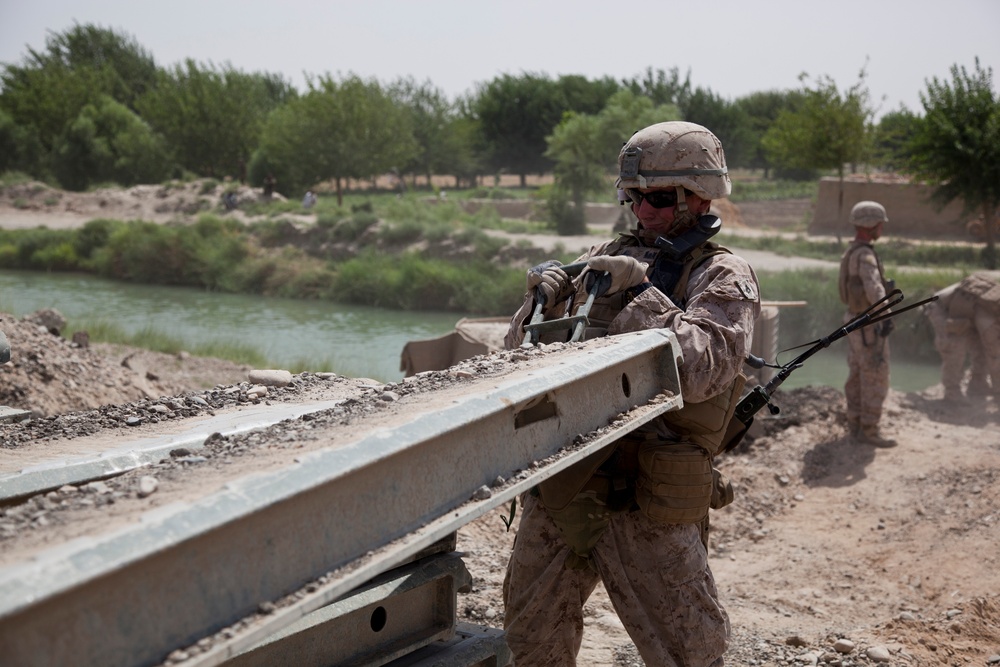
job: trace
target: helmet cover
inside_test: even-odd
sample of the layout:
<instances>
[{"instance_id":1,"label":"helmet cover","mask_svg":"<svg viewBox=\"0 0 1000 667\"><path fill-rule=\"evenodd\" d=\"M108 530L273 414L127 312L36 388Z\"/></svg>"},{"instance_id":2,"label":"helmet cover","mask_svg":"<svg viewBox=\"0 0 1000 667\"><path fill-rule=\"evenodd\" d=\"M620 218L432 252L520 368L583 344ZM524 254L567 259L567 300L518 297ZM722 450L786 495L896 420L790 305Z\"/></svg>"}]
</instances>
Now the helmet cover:
<instances>
[{"instance_id":1,"label":"helmet cover","mask_svg":"<svg viewBox=\"0 0 1000 667\"><path fill-rule=\"evenodd\" d=\"M731 183L721 143L713 133L701 125L682 121L670 121L652 125L636 132L621 149L618 159L619 173L616 185L621 190L632 188L645 189L675 187L686 188L703 199L710 200L727 197L731 192Z\"/></svg>"}]
</instances>

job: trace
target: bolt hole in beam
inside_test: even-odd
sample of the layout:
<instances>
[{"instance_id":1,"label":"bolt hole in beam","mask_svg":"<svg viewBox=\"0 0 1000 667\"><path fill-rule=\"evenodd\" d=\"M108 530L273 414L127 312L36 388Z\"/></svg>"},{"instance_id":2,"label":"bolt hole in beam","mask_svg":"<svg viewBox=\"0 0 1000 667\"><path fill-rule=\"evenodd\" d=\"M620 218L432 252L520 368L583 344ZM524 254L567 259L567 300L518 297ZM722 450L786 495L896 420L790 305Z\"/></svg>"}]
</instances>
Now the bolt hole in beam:
<instances>
[{"instance_id":1,"label":"bolt hole in beam","mask_svg":"<svg viewBox=\"0 0 1000 667\"><path fill-rule=\"evenodd\" d=\"M387 614L386 609L382 606L378 606L372 613L370 621L370 626L373 631L377 633L384 629L387 623Z\"/></svg>"},{"instance_id":2,"label":"bolt hole in beam","mask_svg":"<svg viewBox=\"0 0 1000 667\"><path fill-rule=\"evenodd\" d=\"M626 398L631 397L631 387L628 375L623 373L621 377L621 381L623 393Z\"/></svg>"}]
</instances>

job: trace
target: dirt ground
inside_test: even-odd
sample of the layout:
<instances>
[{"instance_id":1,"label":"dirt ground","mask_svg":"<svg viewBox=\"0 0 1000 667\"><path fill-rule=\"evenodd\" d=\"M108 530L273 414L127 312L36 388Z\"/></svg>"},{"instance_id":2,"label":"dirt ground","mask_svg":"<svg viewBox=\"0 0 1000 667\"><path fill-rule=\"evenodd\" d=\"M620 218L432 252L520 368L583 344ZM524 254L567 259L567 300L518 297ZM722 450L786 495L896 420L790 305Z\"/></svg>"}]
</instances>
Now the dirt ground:
<instances>
[{"instance_id":1,"label":"dirt ground","mask_svg":"<svg viewBox=\"0 0 1000 667\"><path fill-rule=\"evenodd\" d=\"M1000 406L994 397L973 399L968 405L945 405L938 385L920 393L890 393L884 420L885 430L900 441L896 448L878 449L857 444L844 433L844 395L836 388L813 387L775 394L780 415L759 419L757 437L718 462L737 487L735 503L713 514L709 558L732 625L732 644L726 660L729 665L1000 665ZM52 415L244 380L249 369L222 362L167 356L96 344L83 349L40 329L37 322L0 313L0 327L10 337L14 360L0 368L0 403ZM97 216L166 220L185 213L179 199L152 189L140 195L141 203L115 204L109 194L95 216L91 196L59 194L57 203L44 204L45 193L36 199L0 197L0 228L73 225ZM474 578L473 590L458 601L462 620L502 627L503 609L500 592L507 557L517 529L506 533L498 511L471 524L459 533L459 547ZM585 638L578 664L596 667L642 664L602 588L587 602ZM741 211L744 224L752 228L792 228L807 213L808 201L780 208L782 219L769 220L765 209Z\"/></svg>"}]
</instances>

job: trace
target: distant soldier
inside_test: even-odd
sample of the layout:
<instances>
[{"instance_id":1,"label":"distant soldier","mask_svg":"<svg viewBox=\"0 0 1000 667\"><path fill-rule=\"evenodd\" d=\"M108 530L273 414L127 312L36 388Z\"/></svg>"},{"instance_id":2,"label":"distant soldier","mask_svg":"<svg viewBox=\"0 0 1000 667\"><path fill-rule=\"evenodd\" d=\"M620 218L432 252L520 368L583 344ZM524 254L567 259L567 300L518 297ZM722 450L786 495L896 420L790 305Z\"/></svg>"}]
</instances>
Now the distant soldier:
<instances>
[{"instance_id":1,"label":"distant soldier","mask_svg":"<svg viewBox=\"0 0 1000 667\"><path fill-rule=\"evenodd\" d=\"M990 378L995 384L1000 378L1000 298L1000 286L996 278L985 272L977 272L937 293L938 300L925 305L924 310L935 331L935 346L941 358L941 369L944 400L951 402L964 402L967 396L961 391L967 359L971 367L967 390L969 396L990 394Z\"/></svg>"},{"instance_id":2,"label":"distant soldier","mask_svg":"<svg viewBox=\"0 0 1000 667\"><path fill-rule=\"evenodd\" d=\"M276 188L277 180L270 171L264 178L262 192L264 200L269 201L272 197Z\"/></svg>"},{"instance_id":3,"label":"distant soldier","mask_svg":"<svg viewBox=\"0 0 1000 667\"><path fill-rule=\"evenodd\" d=\"M892 320L888 319L871 327L863 327L848 334L848 352L847 357L849 372L845 387L848 426L851 436L863 443L881 447L891 447L897 444L895 440L884 438L879 431L879 423L889 387L889 349L887 337L892 330ZM862 201L853 206L849 220L856 230L855 238L842 257L839 280L840 298L847 306L846 322L853 319L883 298L892 287L891 281L886 280L882 263L872 245L881 235L884 223L888 221L885 208L876 201Z\"/></svg>"}]
</instances>

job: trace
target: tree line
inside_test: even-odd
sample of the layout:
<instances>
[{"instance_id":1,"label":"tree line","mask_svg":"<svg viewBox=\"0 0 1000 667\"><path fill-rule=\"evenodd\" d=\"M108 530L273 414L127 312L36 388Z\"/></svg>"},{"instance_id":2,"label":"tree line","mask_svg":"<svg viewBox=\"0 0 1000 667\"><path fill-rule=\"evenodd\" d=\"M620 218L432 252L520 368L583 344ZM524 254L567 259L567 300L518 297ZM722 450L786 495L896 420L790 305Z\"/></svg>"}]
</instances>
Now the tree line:
<instances>
[{"instance_id":1,"label":"tree line","mask_svg":"<svg viewBox=\"0 0 1000 667\"><path fill-rule=\"evenodd\" d=\"M857 83L841 91L831 78L802 76L799 88L756 92L730 101L673 68L654 69L623 79L527 73L500 75L452 101L431 82L405 77L386 83L354 75L310 75L301 93L280 75L187 61L164 68L131 35L92 24L77 24L62 33L49 32L44 49L29 48L21 63L3 65L0 71L0 172L15 170L66 189L83 190L108 182L126 186L188 176L227 177L260 186L270 174L279 192L296 198L319 182L331 182L339 195L350 180L367 180L386 173L397 174L401 188L418 177L452 176L457 187L474 184L486 175L519 174L523 186L529 174L553 173L556 181L547 198L553 219L563 234L581 231L585 197L607 188L617 150L633 131L654 121L687 120L709 127L722 140L730 167L763 171L764 177L802 178L861 169L899 170L936 184L942 204L959 197L985 215L988 247L993 248L991 221L1000 202L1000 104L989 68L952 66L950 81L930 80L921 95L922 115L901 107L878 118L861 69Z\"/></svg>"}]
</instances>

